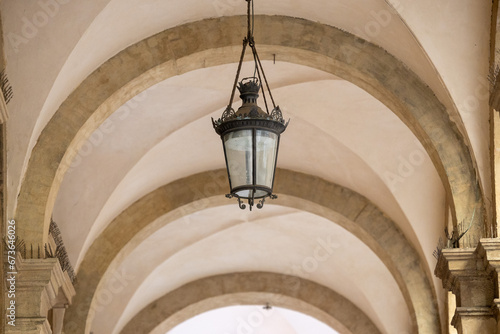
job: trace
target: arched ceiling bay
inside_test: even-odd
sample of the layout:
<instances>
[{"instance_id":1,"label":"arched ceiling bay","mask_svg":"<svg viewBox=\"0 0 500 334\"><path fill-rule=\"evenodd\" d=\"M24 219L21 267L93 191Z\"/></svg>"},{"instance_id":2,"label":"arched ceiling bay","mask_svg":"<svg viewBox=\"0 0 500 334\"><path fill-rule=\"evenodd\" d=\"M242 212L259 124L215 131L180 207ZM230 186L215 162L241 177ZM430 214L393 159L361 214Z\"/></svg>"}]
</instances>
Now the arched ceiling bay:
<instances>
[{"instance_id":1,"label":"arched ceiling bay","mask_svg":"<svg viewBox=\"0 0 500 334\"><path fill-rule=\"evenodd\" d=\"M433 266L432 251L442 231L441 222L444 216L444 191L437 174L425 151L414 136L392 112L368 94L350 83L320 71L293 64L264 62L277 101L291 120L289 128L283 136L279 156L280 167L315 175L354 190L370 199L398 223L406 235L429 262L429 267ZM83 145L64 180L54 210L54 217L67 241L70 258L77 268L90 245L111 220L133 202L162 185L202 171L223 168L224 161L220 140L211 127L210 117L219 117L227 101L235 64L193 71L164 81L133 99L117 110ZM427 194L416 198L415 193Z\"/></svg>"},{"instance_id":2,"label":"arched ceiling bay","mask_svg":"<svg viewBox=\"0 0 500 334\"><path fill-rule=\"evenodd\" d=\"M231 272L264 271L293 275L316 282L341 294L366 313L382 332L393 333L410 330L410 316L404 300L394 279L381 261L366 245L343 228L321 217L294 209L271 205L258 212L242 211L232 205L203 210L170 223L142 242L116 270L123 277L132 279L126 281L127 287L115 294L105 310L97 312L92 327L95 332L117 333L135 314L159 297L189 282L205 277ZM105 290L108 283L103 283Z\"/></svg>"},{"instance_id":3,"label":"arched ceiling bay","mask_svg":"<svg viewBox=\"0 0 500 334\"><path fill-rule=\"evenodd\" d=\"M255 305L251 306L234 306L221 308L203 313L196 317L182 323L166 334L182 334L199 332L203 330L206 334L235 333L238 329L243 330L253 329L255 334L304 334L312 332L318 334L339 334L325 324L311 317L295 311L278 307L274 307L270 309L264 309L262 305Z\"/></svg>"},{"instance_id":4,"label":"arched ceiling bay","mask_svg":"<svg viewBox=\"0 0 500 334\"><path fill-rule=\"evenodd\" d=\"M175 25L211 17L244 14L245 6L234 0L194 1L93 1L84 5L75 2L59 1L52 7L44 7L38 3L27 4L11 0L2 2L3 19L8 47L6 53L9 65L7 71L13 85L19 96L23 96L25 92L31 96L30 101L12 100L11 130L8 135L16 145L9 147L9 156L13 168L9 168L10 192L9 212L13 212L22 174L29 158L29 154L41 131L59 105L86 76L104 61L122 49L148 36ZM278 14L304 18L338 27L380 45L405 63L431 87L439 98L449 109L453 109L453 104L462 105L466 102L473 107L458 109L467 119L466 125L478 160L483 184L488 194L489 185L487 157L487 144L484 136L487 117L484 98L473 92L481 92L478 77L484 78L487 70L471 64L471 59L478 61L474 64L484 64L489 43L476 43L485 39L484 23L489 8L486 2L480 6L470 6L475 12L463 11L462 17L468 24L442 13L457 8L454 1L437 4L431 1L413 2L408 0L326 1L307 3L297 0L259 1L256 14ZM446 30L440 30L441 34L434 33L438 27L448 27L453 23L462 38L451 43ZM27 25L40 15L49 17L29 35ZM440 76L457 75L461 80L446 80L446 89ZM421 17L428 14L438 15L439 19L422 21ZM440 62L439 58L444 49L454 57L445 57L446 62ZM471 52L459 52L457 48ZM468 0L464 3L477 3ZM454 101L450 99L451 90ZM461 121L456 119L460 127Z\"/></svg>"},{"instance_id":5,"label":"arched ceiling bay","mask_svg":"<svg viewBox=\"0 0 500 334\"><path fill-rule=\"evenodd\" d=\"M316 176L358 192L374 203L396 223L424 261L425 270L430 274L434 265L432 252L442 231L446 201L441 181L425 150L408 129L390 110L361 89L332 75L306 67L282 62L278 53L276 63L264 63L276 99L292 122L283 136L279 162L280 167ZM62 184L54 210L54 218L59 224L73 264L78 267L92 243L112 220L136 200L162 185L196 173L224 167L220 141L211 128L209 118L219 116L227 101L236 65L231 64L189 72L161 82L129 101L104 122L81 149ZM92 71L118 52L140 40L171 27L212 17L243 15L245 8L243 0L181 1L102 0L83 3L66 1L24 3L12 0L5 0L1 4L8 64L7 71L16 96L31 98L14 98L9 106L11 117L8 124L8 214L13 214L24 170L40 133L64 100ZM488 104L484 80L488 72L489 34L490 3L469 0L440 2L400 0L337 1L263 0L256 3L256 14L293 16L338 27L382 47L404 63L426 83L452 114L452 119L470 141L485 191L489 194L488 135ZM235 204L202 211L183 218L201 225L215 221L215 216L246 216L242 221L222 220L210 228L228 228L196 240L196 231L176 229L168 233L187 233L174 250L164 246L156 255L142 243L123 263L123 267L139 265L139 252L156 257L131 290L113 301L115 307L97 317L93 325L107 333L114 323L121 327L136 313L155 298L147 288L153 286L164 293L193 279L232 271L284 269L283 257L291 261L303 258L322 229L322 219L311 214L279 206L279 199L275 206L269 205L261 218L250 218L238 210ZM337 233L357 247L348 247L323 271L315 272L314 280L343 293L367 314L380 328L390 332L408 327L408 310L401 307L402 296L384 264L362 243L345 231ZM377 274L381 283L379 292L366 286L361 267ZM381 306L375 293L388 290L395 299ZM209 254L213 255L213 268L199 259L200 254ZM165 282L175 268L181 268L182 277ZM159 230L149 238L157 243L166 238ZM339 273L331 269L351 265L356 266ZM260 244L259 239L274 244L270 250ZM308 231L308 236L294 234L294 230ZM186 262L195 263L198 271L185 266ZM450 30L461 37L457 39L450 38ZM245 239L251 229L255 239ZM276 256L265 257L269 250ZM305 221L312 224L303 229Z\"/></svg>"},{"instance_id":6,"label":"arched ceiling bay","mask_svg":"<svg viewBox=\"0 0 500 334\"><path fill-rule=\"evenodd\" d=\"M441 1L437 2L430 0L417 1L409 0L386 0L398 11L440 75L440 79L451 97L462 119L473 149L485 194L489 199L491 190L489 160L488 155L489 135L489 83L488 78L490 71L489 61L490 41L491 1L462 0L458 1ZM431 88L439 95L430 83ZM445 100L439 98L446 104Z\"/></svg>"},{"instance_id":7,"label":"arched ceiling bay","mask_svg":"<svg viewBox=\"0 0 500 334\"><path fill-rule=\"evenodd\" d=\"M425 151L405 125L387 108L368 94L350 83L329 74L300 65L265 61L264 65L272 86L275 98L291 122L281 141L279 166L318 176L359 192L371 200L396 221L417 250L428 262L427 272L431 272L433 264L432 251L441 232L440 222L444 216L444 191L436 171ZM235 63L189 72L166 80L152 87L123 105L83 145L63 183L54 210L54 219L60 226L72 263L80 264L88 248L112 219L141 197L162 185L199 172L224 167L220 140L211 127L210 117L219 117L227 101L228 89L232 84ZM119 317L128 301L113 298L113 306L109 308L111 313L96 321L109 330L110 317ZM227 241L239 239L223 234L217 242L229 255L236 252ZM217 212L222 217L234 217L241 214L235 203L228 200L227 212ZM202 213L182 219L189 222L204 217L207 228L218 228L210 217ZM360 267L375 263L370 256L360 255L355 259ZM346 297L357 304L371 304L354 291ZM335 287L335 291L346 291L346 285L353 280L345 276ZM288 214L276 214L273 219L287 221ZM239 271L258 269L246 263ZM207 275L221 273L231 269L222 266L221 272L206 272ZM267 206L262 212L272 212L273 206ZM164 252L158 252L156 257L166 259ZM269 261L281 261L283 257L270 258ZM249 231L238 231L237 235L247 235ZM185 277L180 284L197 277ZM325 284L328 280L326 275L319 282ZM417 199L414 193L426 193ZM297 249L304 247L297 241ZM386 321L381 321L380 326L386 326ZM149 282L146 286L158 284ZM131 285L141 284L135 281Z\"/></svg>"},{"instance_id":8,"label":"arched ceiling bay","mask_svg":"<svg viewBox=\"0 0 500 334\"><path fill-rule=\"evenodd\" d=\"M189 217L196 212L210 207L225 205L222 185L214 184L212 178L220 179L224 174L223 170L206 172L177 181L158 189L139 200L118 216L93 244L78 272L80 283L76 287L77 292L74 302L79 308L69 308L66 317L67 322L82 328L91 323L96 311L102 311L102 306L108 304L120 290L115 287L118 279L122 285L128 286L126 273L116 270L142 242L166 224L180 217L184 223L190 223ZM313 213L326 218L331 225L336 222L354 234L376 253L397 282L407 304L417 314L411 315L413 329L415 325L424 332L435 331L439 324L433 290L420 257L394 223L382 212L365 198L349 190L314 177L281 169L278 175L284 205ZM249 274L241 276L236 273L198 280L172 292L175 296L165 295L141 311L138 316L149 318L127 324L127 333L135 333L139 330L145 330L139 324L149 327L149 331L165 320L163 311L157 314L158 302L171 311L181 310L195 302L192 296L200 302L204 299L239 292L281 292L286 296L295 297L331 311L331 298L336 301L338 297L326 291L320 292L320 296L330 295L327 299L317 298L289 284L283 285L282 278L260 272L255 275ZM352 324L352 315L359 313L353 305L348 312L337 303L337 312L343 313L343 320ZM224 289L212 289L214 281L237 279L240 283L214 284ZM192 197L193 190L205 194L200 197ZM318 190L327 196L323 198L314 195ZM205 192L208 186L214 188L211 195ZM270 284L260 285L261 279ZM233 204L232 209L242 213ZM329 250L337 246L328 244ZM303 282L307 287L311 283ZM251 257L252 253L244 254ZM348 304L353 303L345 299Z\"/></svg>"}]
</instances>

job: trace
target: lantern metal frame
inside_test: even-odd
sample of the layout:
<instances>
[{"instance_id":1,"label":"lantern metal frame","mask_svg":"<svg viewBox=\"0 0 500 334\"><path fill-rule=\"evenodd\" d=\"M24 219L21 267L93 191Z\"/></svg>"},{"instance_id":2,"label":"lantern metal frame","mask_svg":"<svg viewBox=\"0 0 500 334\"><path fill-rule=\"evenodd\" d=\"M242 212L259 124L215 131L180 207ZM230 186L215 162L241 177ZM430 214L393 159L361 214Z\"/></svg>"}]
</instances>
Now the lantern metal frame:
<instances>
[{"instance_id":1,"label":"lantern metal frame","mask_svg":"<svg viewBox=\"0 0 500 334\"><path fill-rule=\"evenodd\" d=\"M225 196L231 198L237 198L240 209L245 209L246 205L241 202L247 199L251 211L256 199L260 201L256 204L257 208L262 208L267 197L274 199L278 197L273 192L274 181L280 141L280 134L287 128L288 122L285 123L280 107L276 105L255 46L253 33L254 17L253 0L247 0L247 35L243 40L243 47L229 103L219 120L212 119L213 126L217 134L221 136L223 143L225 157L230 186L230 193ZM229 133L241 130L252 130L252 184L233 187L224 137ZM256 184L257 176L256 139L258 130L274 133L277 137L271 183L270 187ZM238 82L247 46L251 48L255 65L254 76L245 78ZM243 105L235 112L232 106L236 89L240 91ZM261 90L266 110L265 112L255 104ZM265 84L273 109L269 112L268 102L264 86ZM249 190L249 196L240 196L237 192ZM255 196L256 191L262 191L265 195Z\"/></svg>"}]
</instances>

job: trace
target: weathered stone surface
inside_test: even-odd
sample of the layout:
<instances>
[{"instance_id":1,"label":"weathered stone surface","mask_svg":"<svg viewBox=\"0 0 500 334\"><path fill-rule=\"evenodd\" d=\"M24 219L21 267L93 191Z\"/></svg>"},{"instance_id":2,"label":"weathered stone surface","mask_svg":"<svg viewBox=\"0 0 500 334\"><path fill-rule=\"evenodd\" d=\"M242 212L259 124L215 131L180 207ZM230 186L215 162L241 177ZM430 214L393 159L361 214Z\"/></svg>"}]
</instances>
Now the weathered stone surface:
<instances>
[{"instance_id":1,"label":"weathered stone surface","mask_svg":"<svg viewBox=\"0 0 500 334\"><path fill-rule=\"evenodd\" d=\"M256 272L236 273L205 278L187 284L159 298L146 307L127 324L121 333L126 334L166 333L181 321L217 307L221 304L219 299L224 300L223 305L264 304L268 301L272 306L291 307L298 311L324 320L326 324L333 325L342 324L341 328L346 328L349 333L358 334L372 334L381 332L363 312L344 297L325 287L310 281L296 277L274 273ZM297 298L301 303L292 302Z\"/></svg>"},{"instance_id":2,"label":"weathered stone surface","mask_svg":"<svg viewBox=\"0 0 500 334\"><path fill-rule=\"evenodd\" d=\"M49 310L55 307L64 308L71 303L75 291L67 273L62 271L58 259L54 258L40 259L23 259L18 252L16 263L17 268L15 301L17 306L15 326L6 326L6 333L51 334L52 331L49 326L48 315ZM61 326L59 322L56 326Z\"/></svg>"},{"instance_id":3,"label":"weathered stone surface","mask_svg":"<svg viewBox=\"0 0 500 334\"><path fill-rule=\"evenodd\" d=\"M453 292L456 298L456 310L451 323L457 330L459 334L474 333L481 333L490 334L498 333L499 314L498 310L499 292L498 288L499 284L498 274L500 270L500 239L481 239L477 248L461 249L443 249L434 273L442 280L444 288Z\"/></svg>"}]
</instances>

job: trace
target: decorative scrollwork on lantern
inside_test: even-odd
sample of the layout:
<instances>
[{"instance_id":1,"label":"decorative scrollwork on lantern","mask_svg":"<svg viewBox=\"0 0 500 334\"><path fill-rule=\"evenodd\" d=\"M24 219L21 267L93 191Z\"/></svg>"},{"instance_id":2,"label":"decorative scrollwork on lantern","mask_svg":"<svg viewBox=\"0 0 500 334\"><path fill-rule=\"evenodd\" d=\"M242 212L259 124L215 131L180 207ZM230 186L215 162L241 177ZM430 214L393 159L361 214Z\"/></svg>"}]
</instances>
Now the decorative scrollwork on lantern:
<instances>
[{"instance_id":1,"label":"decorative scrollwork on lantern","mask_svg":"<svg viewBox=\"0 0 500 334\"><path fill-rule=\"evenodd\" d=\"M221 117L220 121L223 122L228 120L234 117L235 116L235 112L233 108L228 106L224 111Z\"/></svg>"},{"instance_id":2,"label":"decorative scrollwork on lantern","mask_svg":"<svg viewBox=\"0 0 500 334\"><path fill-rule=\"evenodd\" d=\"M270 115L272 120L277 121L284 124L285 120L284 122L283 116L281 110L279 106L278 106L272 110L271 115Z\"/></svg>"}]
</instances>

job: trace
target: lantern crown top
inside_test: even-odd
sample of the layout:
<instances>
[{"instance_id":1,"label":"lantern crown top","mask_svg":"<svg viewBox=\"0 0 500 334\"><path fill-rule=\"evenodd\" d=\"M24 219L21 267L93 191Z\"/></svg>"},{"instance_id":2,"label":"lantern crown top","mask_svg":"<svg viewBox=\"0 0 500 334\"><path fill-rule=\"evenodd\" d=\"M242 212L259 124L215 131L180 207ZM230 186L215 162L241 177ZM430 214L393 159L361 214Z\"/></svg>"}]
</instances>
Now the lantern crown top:
<instances>
[{"instance_id":1,"label":"lantern crown top","mask_svg":"<svg viewBox=\"0 0 500 334\"><path fill-rule=\"evenodd\" d=\"M261 85L260 84L259 79L255 77L249 77L241 80L238 85L238 89L241 95L250 93L257 94L260 90Z\"/></svg>"},{"instance_id":2,"label":"lantern crown top","mask_svg":"<svg viewBox=\"0 0 500 334\"><path fill-rule=\"evenodd\" d=\"M244 78L238 85L238 89L240 93L240 97L244 104L256 104L258 98L261 85L260 84L258 78L254 77Z\"/></svg>"}]
</instances>

